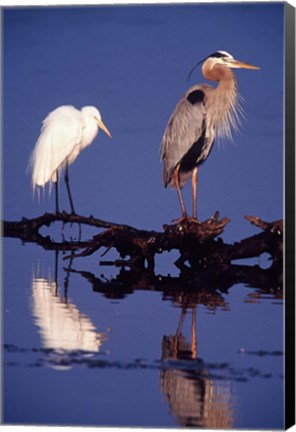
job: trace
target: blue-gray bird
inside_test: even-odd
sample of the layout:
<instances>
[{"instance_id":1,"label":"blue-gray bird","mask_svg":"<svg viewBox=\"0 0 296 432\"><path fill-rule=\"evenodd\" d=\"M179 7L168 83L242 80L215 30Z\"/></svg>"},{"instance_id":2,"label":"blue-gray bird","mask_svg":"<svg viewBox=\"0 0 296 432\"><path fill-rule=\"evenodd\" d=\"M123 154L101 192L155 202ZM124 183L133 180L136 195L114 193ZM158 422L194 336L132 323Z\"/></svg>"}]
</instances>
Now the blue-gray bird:
<instances>
[{"instance_id":1,"label":"blue-gray bird","mask_svg":"<svg viewBox=\"0 0 296 432\"><path fill-rule=\"evenodd\" d=\"M188 218L181 191L192 173L193 220L197 221L197 191L198 167L206 160L210 153L216 137L226 137L231 139L232 129L238 129L241 110L236 79L231 69L238 68L257 70L258 67L236 60L227 51L217 51L196 65L189 74L202 62L202 73L205 79L219 82L215 88L207 84L195 85L188 89L176 106L167 124L161 144L161 156L163 163L163 183L165 188L169 184L172 188L176 187L183 216L174 222L179 222Z\"/></svg>"}]
</instances>

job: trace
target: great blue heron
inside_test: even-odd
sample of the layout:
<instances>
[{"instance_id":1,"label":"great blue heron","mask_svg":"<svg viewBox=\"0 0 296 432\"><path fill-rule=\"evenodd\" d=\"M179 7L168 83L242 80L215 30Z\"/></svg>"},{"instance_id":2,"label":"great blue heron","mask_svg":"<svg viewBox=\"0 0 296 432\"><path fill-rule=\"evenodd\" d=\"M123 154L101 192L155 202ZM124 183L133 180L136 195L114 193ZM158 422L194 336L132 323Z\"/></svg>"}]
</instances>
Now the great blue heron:
<instances>
[{"instance_id":1,"label":"great blue heron","mask_svg":"<svg viewBox=\"0 0 296 432\"><path fill-rule=\"evenodd\" d=\"M161 157L163 161L163 182L165 188L169 184L177 189L179 199L182 212L182 217L175 222L188 218L181 191L192 172L193 219L197 221L197 192L198 166L205 161L210 153L216 136L231 138L231 129L237 129L239 122L239 115L241 110L238 100L237 82L231 68L258 69L258 67L236 60L227 51L217 51L206 58L195 66L190 73L201 63L203 77L211 81L218 81L218 85L214 88L207 84L195 85L188 89L176 106L168 122L161 144Z\"/></svg>"},{"instance_id":2,"label":"great blue heron","mask_svg":"<svg viewBox=\"0 0 296 432\"><path fill-rule=\"evenodd\" d=\"M59 213L58 200L58 188L59 174L63 169L65 172L65 181L70 203L72 213L75 213L74 207L69 185L68 166L75 161L80 152L92 143L99 131L99 126L111 139L111 134L101 119L101 115L98 109L92 106L83 107L81 111L76 109L72 106L62 106L57 108L48 115L43 122L42 130L31 157L30 162L32 166L32 182L33 190L38 186L45 187L46 183L50 183L50 192L52 187L52 183L55 183L56 195L56 213Z\"/></svg>"}]
</instances>

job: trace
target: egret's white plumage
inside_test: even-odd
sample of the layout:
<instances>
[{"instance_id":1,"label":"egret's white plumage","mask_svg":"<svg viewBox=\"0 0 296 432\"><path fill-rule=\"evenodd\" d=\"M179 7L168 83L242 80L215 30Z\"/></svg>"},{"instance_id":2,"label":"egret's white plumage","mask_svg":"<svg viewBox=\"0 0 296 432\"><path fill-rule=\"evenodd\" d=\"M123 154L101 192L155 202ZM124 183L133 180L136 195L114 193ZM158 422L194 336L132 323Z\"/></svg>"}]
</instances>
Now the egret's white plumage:
<instances>
[{"instance_id":1,"label":"egret's white plumage","mask_svg":"<svg viewBox=\"0 0 296 432\"><path fill-rule=\"evenodd\" d=\"M62 170L67 170L68 166L73 163L81 151L92 143L101 127L110 138L112 136L102 121L100 113L98 109L92 106L87 106L79 110L72 106L62 106L57 108L48 115L43 122L41 133L31 156L30 162L32 167L32 181L33 191L38 186L44 187L49 182L49 191L51 191L52 184L58 181L58 173Z\"/></svg>"}]
</instances>

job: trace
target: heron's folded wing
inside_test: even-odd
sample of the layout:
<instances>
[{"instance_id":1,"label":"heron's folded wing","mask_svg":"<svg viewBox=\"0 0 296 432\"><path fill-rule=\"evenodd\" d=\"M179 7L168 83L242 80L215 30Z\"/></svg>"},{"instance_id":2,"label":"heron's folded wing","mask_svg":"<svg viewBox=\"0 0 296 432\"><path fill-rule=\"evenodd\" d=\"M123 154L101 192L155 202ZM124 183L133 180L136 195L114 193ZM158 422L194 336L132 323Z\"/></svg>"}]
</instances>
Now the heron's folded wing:
<instances>
[{"instance_id":1,"label":"heron's folded wing","mask_svg":"<svg viewBox=\"0 0 296 432\"><path fill-rule=\"evenodd\" d=\"M161 157L164 163L163 177L164 185L165 186L169 183L176 167L195 142L197 142L204 132L205 124L205 118L206 112L202 94L200 94L200 100L190 100L190 94L195 91L199 91L203 94L203 90L198 86L194 86L186 92L176 106L169 120L162 140L161 151Z\"/></svg>"}]
</instances>

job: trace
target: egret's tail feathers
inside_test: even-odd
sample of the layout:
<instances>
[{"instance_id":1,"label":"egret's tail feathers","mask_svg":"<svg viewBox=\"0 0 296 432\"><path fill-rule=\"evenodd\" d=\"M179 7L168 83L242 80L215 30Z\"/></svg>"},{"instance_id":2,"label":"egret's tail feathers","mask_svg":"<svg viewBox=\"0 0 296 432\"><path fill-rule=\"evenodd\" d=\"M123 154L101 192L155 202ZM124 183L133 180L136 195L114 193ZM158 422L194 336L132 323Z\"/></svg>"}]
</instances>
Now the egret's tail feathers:
<instances>
[{"instance_id":1,"label":"egret's tail feathers","mask_svg":"<svg viewBox=\"0 0 296 432\"><path fill-rule=\"evenodd\" d=\"M34 198L36 194L39 204L41 199L41 194L43 200L45 197L46 191L46 187L48 183L48 196L50 196L52 191L53 185L53 184L57 182L57 175L56 172L48 182L43 184L38 182L32 178L32 182L33 198Z\"/></svg>"}]
</instances>

